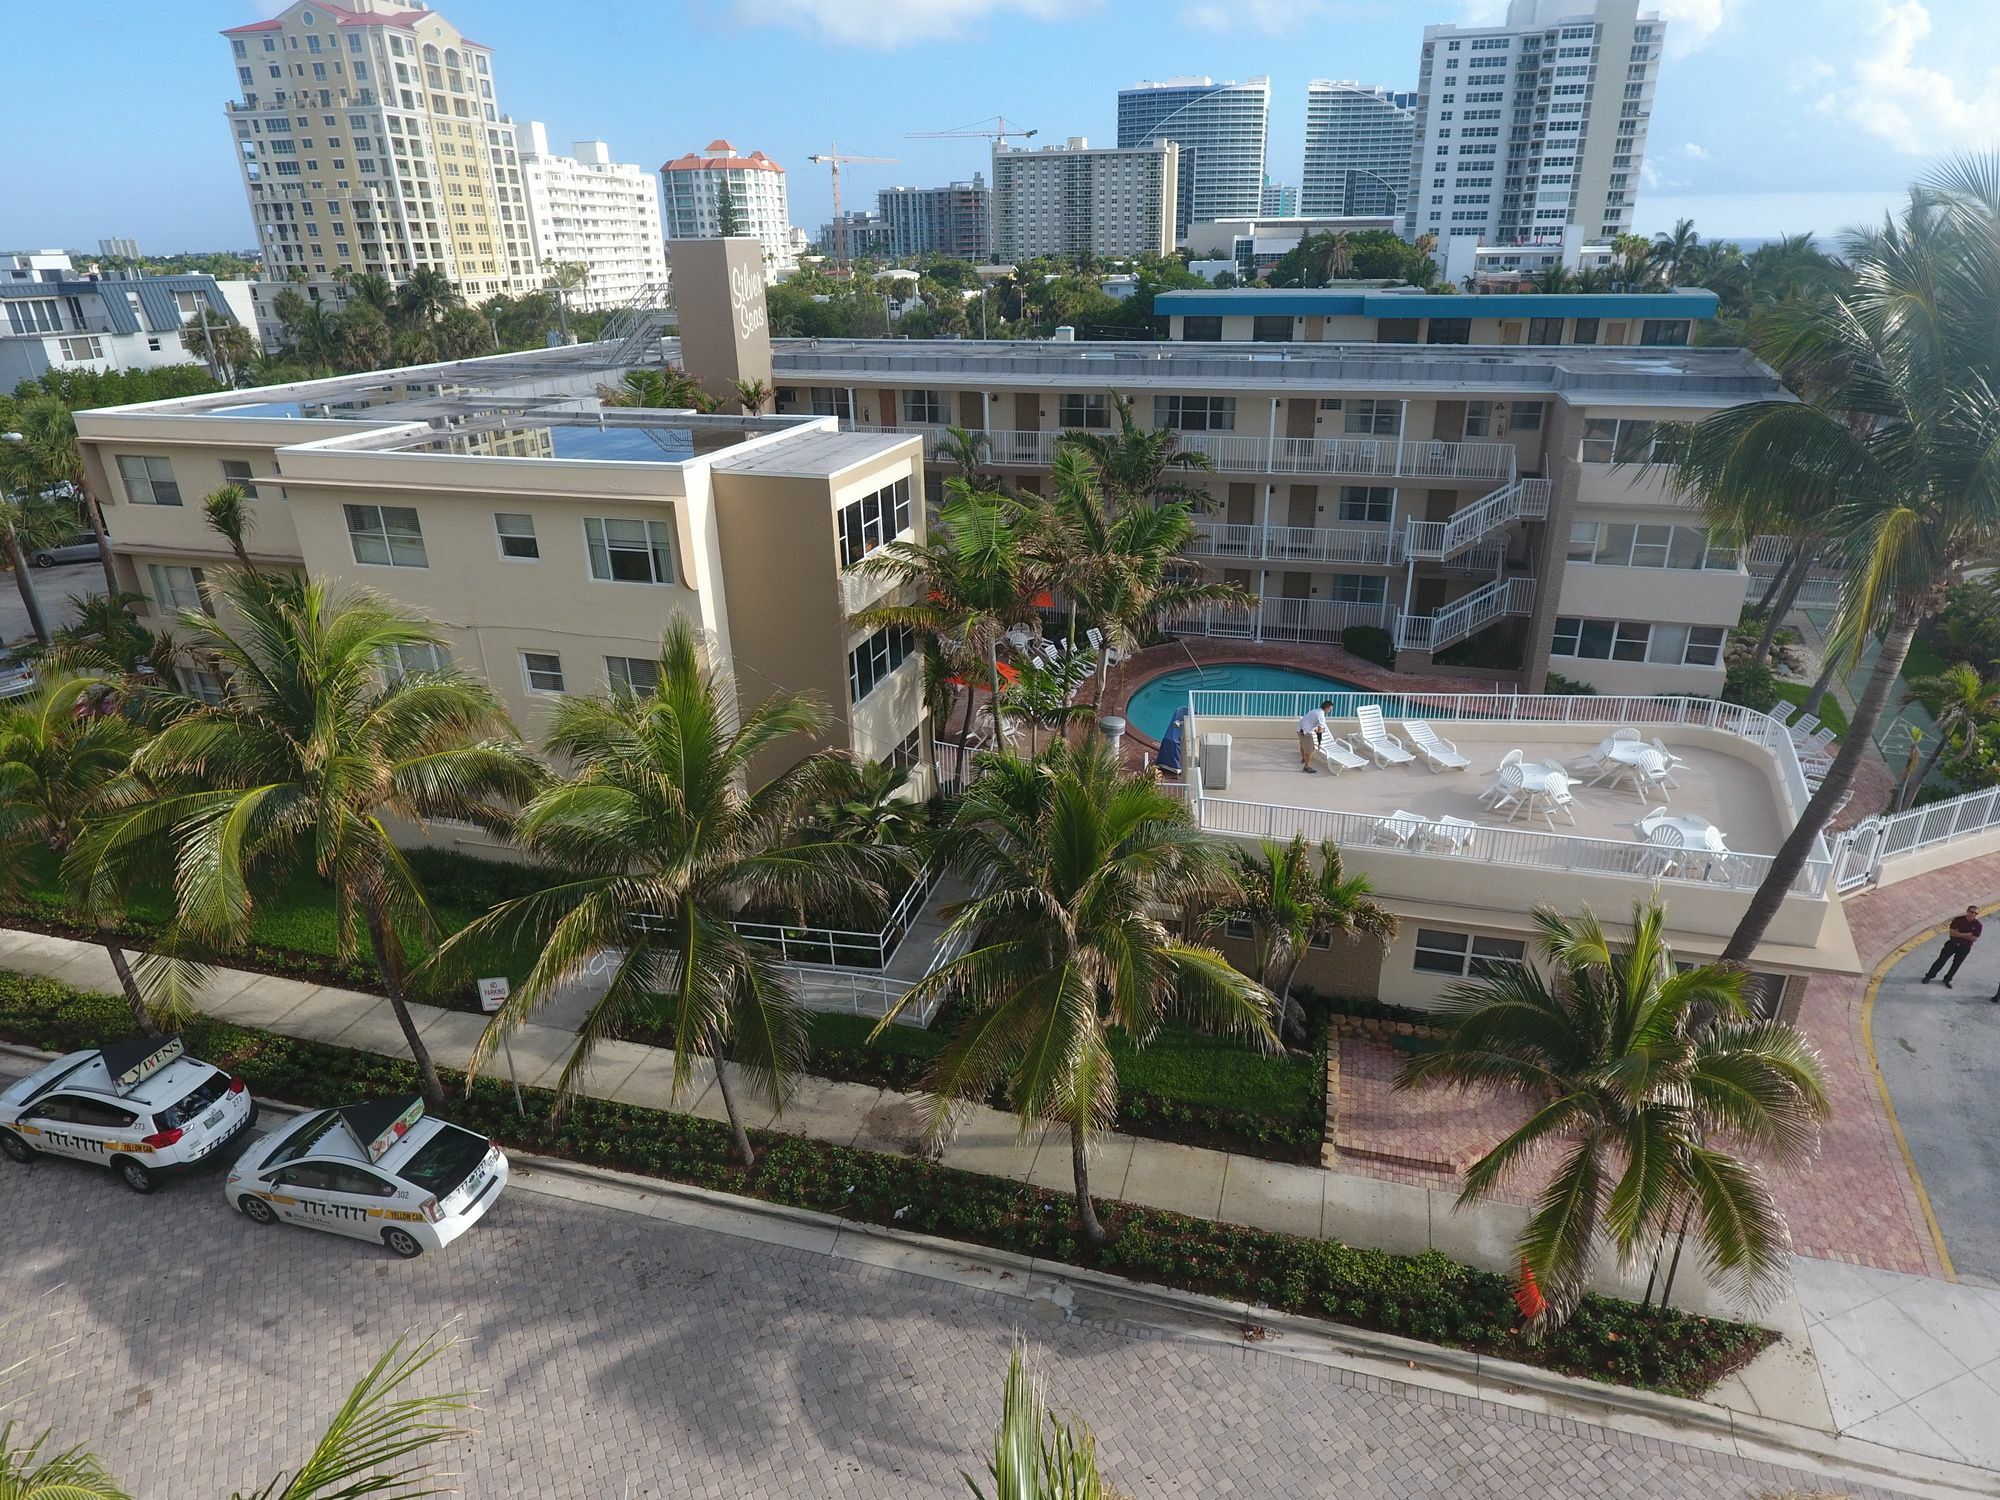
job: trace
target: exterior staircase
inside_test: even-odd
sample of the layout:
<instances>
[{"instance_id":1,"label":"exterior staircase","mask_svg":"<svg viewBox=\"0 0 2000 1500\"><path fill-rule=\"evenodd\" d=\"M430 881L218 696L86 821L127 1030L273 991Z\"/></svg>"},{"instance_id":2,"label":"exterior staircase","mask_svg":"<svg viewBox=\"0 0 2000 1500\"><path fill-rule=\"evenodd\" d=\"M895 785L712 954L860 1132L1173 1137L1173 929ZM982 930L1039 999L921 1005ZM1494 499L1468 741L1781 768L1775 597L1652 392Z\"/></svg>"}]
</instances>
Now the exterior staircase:
<instances>
[{"instance_id":1,"label":"exterior staircase","mask_svg":"<svg viewBox=\"0 0 2000 1500\"><path fill-rule=\"evenodd\" d=\"M1549 507L1551 482L1538 478L1517 478L1443 521L1407 520L1403 556L1414 561L1446 561L1520 521L1546 518Z\"/></svg>"},{"instance_id":2,"label":"exterior staircase","mask_svg":"<svg viewBox=\"0 0 2000 1500\"><path fill-rule=\"evenodd\" d=\"M1397 649L1434 653L1471 636L1501 618L1531 614L1535 596L1535 580L1529 576L1498 578L1431 615L1397 615L1395 641Z\"/></svg>"}]
</instances>

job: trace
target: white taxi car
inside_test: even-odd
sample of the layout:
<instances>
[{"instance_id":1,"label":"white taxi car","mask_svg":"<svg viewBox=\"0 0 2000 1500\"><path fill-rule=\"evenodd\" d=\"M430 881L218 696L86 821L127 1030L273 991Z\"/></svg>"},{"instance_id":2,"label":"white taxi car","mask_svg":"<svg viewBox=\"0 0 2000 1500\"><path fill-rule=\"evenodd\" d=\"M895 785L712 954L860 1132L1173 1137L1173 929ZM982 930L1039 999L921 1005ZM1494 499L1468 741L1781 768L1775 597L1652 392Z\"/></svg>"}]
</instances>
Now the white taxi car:
<instances>
[{"instance_id":1,"label":"white taxi car","mask_svg":"<svg viewBox=\"0 0 2000 1500\"><path fill-rule=\"evenodd\" d=\"M382 1243L406 1259L445 1246L469 1229L496 1201L510 1174L505 1154L487 1138L425 1114L422 1099L411 1094L305 1114L292 1126L253 1144L232 1167L224 1185L225 1196L241 1212L258 1224L290 1222Z\"/></svg>"},{"instance_id":2,"label":"white taxi car","mask_svg":"<svg viewBox=\"0 0 2000 1500\"><path fill-rule=\"evenodd\" d=\"M258 1109L241 1080L186 1054L180 1037L141 1037L99 1049L73 1052L0 1091L0 1152L22 1164L42 1154L108 1165L133 1192L150 1193L162 1175L214 1161L255 1124Z\"/></svg>"}]
</instances>

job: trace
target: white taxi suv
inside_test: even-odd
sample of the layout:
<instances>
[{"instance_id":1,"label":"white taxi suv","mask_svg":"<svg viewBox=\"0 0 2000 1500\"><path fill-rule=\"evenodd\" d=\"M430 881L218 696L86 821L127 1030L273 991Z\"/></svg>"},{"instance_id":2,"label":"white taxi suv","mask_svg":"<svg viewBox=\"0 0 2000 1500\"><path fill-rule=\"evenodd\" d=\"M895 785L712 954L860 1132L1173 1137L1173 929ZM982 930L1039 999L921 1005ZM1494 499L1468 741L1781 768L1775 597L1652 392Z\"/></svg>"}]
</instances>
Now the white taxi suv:
<instances>
[{"instance_id":1,"label":"white taxi suv","mask_svg":"<svg viewBox=\"0 0 2000 1500\"><path fill-rule=\"evenodd\" d=\"M409 1094L304 1114L294 1125L254 1143L234 1164L223 1186L226 1197L242 1214L261 1225L289 1222L381 1243L405 1259L442 1248L471 1228L496 1201L510 1174L507 1159L497 1144L473 1132L425 1114L421 1098Z\"/></svg>"},{"instance_id":2,"label":"white taxi suv","mask_svg":"<svg viewBox=\"0 0 2000 1500\"><path fill-rule=\"evenodd\" d=\"M133 1192L151 1193L163 1176L217 1160L255 1124L258 1109L241 1079L188 1055L179 1036L137 1038L98 1049L72 1052L0 1091L0 1153L24 1165L41 1154L108 1165Z\"/></svg>"}]
</instances>

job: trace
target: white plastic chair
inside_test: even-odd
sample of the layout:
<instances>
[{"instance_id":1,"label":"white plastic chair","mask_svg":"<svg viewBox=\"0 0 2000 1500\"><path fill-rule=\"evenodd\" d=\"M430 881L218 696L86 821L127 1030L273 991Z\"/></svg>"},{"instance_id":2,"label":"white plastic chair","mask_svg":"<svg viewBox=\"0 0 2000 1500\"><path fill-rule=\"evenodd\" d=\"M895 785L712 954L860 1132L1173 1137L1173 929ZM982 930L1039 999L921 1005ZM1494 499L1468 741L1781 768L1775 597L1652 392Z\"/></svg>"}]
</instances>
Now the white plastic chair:
<instances>
[{"instance_id":1,"label":"white plastic chair","mask_svg":"<svg viewBox=\"0 0 2000 1500\"><path fill-rule=\"evenodd\" d=\"M1671 816L1669 809L1664 805L1651 808L1638 819L1635 826L1645 835L1650 836L1656 824Z\"/></svg>"},{"instance_id":2,"label":"white plastic chair","mask_svg":"<svg viewBox=\"0 0 2000 1500\"><path fill-rule=\"evenodd\" d=\"M1554 813L1560 811L1571 825L1575 826L1574 808L1576 799L1566 779L1551 779L1543 791L1534 798L1534 810L1539 813L1554 832Z\"/></svg>"},{"instance_id":3,"label":"white plastic chair","mask_svg":"<svg viewBox=\"0 0 2000 1500\"><path fill-rule=\"evenodd\" d=\"M1471 761L1459 752L1454 743L1437 735L1428 722L1404 720L1403 727L1411 742L1434 774L1449 769L1462 770L1469 769Z\"/></svg>"},{"instance_id":4,"label":"white plastic chair","mask_svg":"<svg viewBox=\"0 0 2000 1500\"><path fill-rule=\"evenodd\" d=\"M1507 752L1502 758L1499 764L1495 769L1495 774L1507 767L1521 764L1524 758L1522 750L1517 747Z\"/></svg>"},{"instance_id":5,"label":"white plastic chair","mask_svg":"<svg viewBox=\"0 0 2000 1500\"><path fill-rule=\"evenodd\" d=\"M1527 804L1528 798L1524 783L1525 778L1521 763L1515 762L1501 767L1494 783L1481 798L1497 812L1511 809L1509 821Z\"/></svg>"},{"instance_id":6,"label":"white plastic chair","mask_svg":"<svg viewBox=\"0 0 2000 1500\"><path fill-rule=\"evenodd\" d=\"M1370 761L1355 752L1350 742L1343 738L1329 736L1319 751L1337 776L1348 770L1363 769L1370 765Z\"/></svg>"},{"instance_id":7,"label":"white plastic chair","mask_svg":"<svg viewBox=\"0 0 2000 1500\"><path fill-rule=\"evenodd\" d=\"M1670 801L1669 790L1675 786L1665 759L1656 753L1650 753L1638 763L1630 767L1635 792L1643 803L1649 799L1649 793L1656 792L1662 801Z\"/></svg>"},{"instance_id":8,"label":"white plastic chair","mask_svg":"<svg viewBox=\"0 0 2000 1500\"><path fill-rule=\"evenodd\" d=\"M1686 769L1689 763L1676 755L1666 746L1662 740L1656 737L1651 742L1653 748L1660 756L1666 771L1665 785L1678 789L1678 783L1671 774L1678 769Z\"/></svg>"},{"instance_id":9,"label":"white plastic chair","mask_svg":"<svg viewBox=\"0 0 2000 1500\"><path fill-rule=\"evenodd\" d=\"M1399 739L1386 730L1380 706L1366 705L1357 709L1359 739L1378 764L1385 766L1414 763L1417 757L1407 749Z\"/></svg>"},{"instance_id":10,"label":"white plastic chair","mask_svg":"<svg viewBox=\"0 0 2000 1500\"><path fill-rule=\"evenodd\" d=\"M1643 736L1640 730L1635 727L1623 726L1615 729L1610 739L1615 742L1625 742L1642 740Z\"/></svg>"},{"instance_id":11,"label":"white plastic chair","mask_svg":"<svg viewBox=\"0 0 2000 1500\"><path fill-rule=\"evenodd\" d=\"M1644 862L1649 873L1656 876L1673 874L1682 867L1685 840L1679 829L1671 826L1658 826L1647 833L1648 857Z\"/></svg>"},{"instance_id":12,"label":"white plastic chair","mask_svg":"<svg viewBox=\"0 0 2000 1500\"><path fill-rule=\"evenodd\" d=\"M1571 765L1573 769L1589 771L1601 769L1608 758L1615 739L1607 737L1592 749L1573 758Z\"/></svg>"}]
</instances>

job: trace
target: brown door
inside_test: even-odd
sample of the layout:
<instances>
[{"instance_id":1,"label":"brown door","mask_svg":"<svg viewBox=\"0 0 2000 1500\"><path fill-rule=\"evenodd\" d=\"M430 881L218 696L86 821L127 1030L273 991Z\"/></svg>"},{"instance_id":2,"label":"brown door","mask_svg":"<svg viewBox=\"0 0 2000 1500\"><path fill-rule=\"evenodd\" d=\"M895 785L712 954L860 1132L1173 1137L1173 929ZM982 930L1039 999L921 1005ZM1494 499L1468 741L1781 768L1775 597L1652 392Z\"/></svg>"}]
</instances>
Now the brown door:
<instances>
[{"instance_id":1,"label":"brown door","mask_svg":"<svg viewBox=\"0 0 2000 1500\"><path fill-rule=\"evenodd\" d=\"M1436 440L1457 442L1463 440L1466 414L1466 403L1462 401L1440 401L1435 409L1434 436Z\"/></svg>"},{"instance_id":2,"label":"brown door","mask_svg":"<svg viewBox=\"0 0 2000 1500\"><path fill-rule=\"evenodd\" d=\"M1040 397L1034 392L1016 392L1014 399L1014 428L1020 431L1039 431L1042 424L1041 420Z\"/></svg>"},{"instance_id":3,"label":"brown door","mask_svg":"<svg viewBox=\"0 0 2000 1500\"><path fill-rule=\"evenodd\" d=\"M1287 407L1284 435L1293 438L1304 438L1314 436L1317 398L1290 398Z\"/></svg>"},{"instance_id":4,"label":"brown door","mask_svg":"<svg viewBox=\"0 0 2000 1500\"><path fill-rule=\"evenodd\" d=\"M983 425L983 394L976 391L960 391L957 396L959 415L957 424L971 430L979 430Z\"/></svg>"},{"instance_id":5,"label":"brown door","mask_svg":"<svg viewBox=\"0 0 2000 1500\"><path fill-rule=\"evenodd\" d=\"M1228 493L1226 519L1229 524L1252 525L1258 523L1257 486L1252 482L1231 482L1228 486Z\"/></svg>"},{"instance_id":6,"label":"brown door","mask_svg":"<svg viewBox=\"0 0 2000 1500\"><path fill-rule=\"evenodd\" d=\"M1288 508L1289 526L1310 528L1318 525L1317 500L1318 486L1305 484L1294 484L1289 487Z\"/></svg>"},{"instance_id":7,"label":"brown door","mask_svg":"<svg viewBox=\"0 0 2000 1500\"><path fill-rule=\"evenodd\" d=\"M1420 615L1436 614L1446 603L1448 584L1447 580L1440 578L1418 578L1415 582L1413 594L1413 613Z\"/></svg>"}]
</instances>

